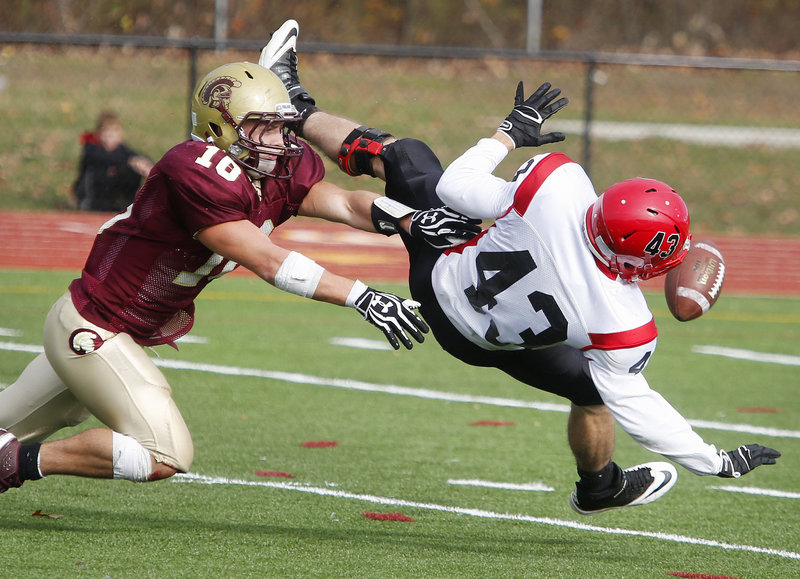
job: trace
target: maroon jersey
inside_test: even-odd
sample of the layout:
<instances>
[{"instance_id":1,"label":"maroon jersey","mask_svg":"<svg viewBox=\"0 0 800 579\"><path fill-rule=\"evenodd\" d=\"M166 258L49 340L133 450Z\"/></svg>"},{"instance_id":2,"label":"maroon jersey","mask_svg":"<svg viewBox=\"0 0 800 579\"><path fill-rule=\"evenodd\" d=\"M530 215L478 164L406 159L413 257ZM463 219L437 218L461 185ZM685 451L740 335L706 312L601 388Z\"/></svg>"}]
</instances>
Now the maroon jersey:
<instances>
[{"instance_id":1,"label":"maroon jersey","mask_svg":"<svg viewBox=\"0 0 800 579\"><path fill-rule=\"evenodd\" d=\"M260 194L242 167L222 150L207 142L187 141L172 148L155 166L130 207L101 227L80 277L70 284L73 303L84 318L110 331L129 333L141 346L172 343L190 330L193 323L194 299L211 280L233 270L237 265L208 249L193 236L209 226L231 221L249 220L268 235L272 229L295 214L311 187L324 177L324 167L320 158L306 143L303 156L289 160L294 174L289 180L264 178Z\"/></svg>"}]
</instances>

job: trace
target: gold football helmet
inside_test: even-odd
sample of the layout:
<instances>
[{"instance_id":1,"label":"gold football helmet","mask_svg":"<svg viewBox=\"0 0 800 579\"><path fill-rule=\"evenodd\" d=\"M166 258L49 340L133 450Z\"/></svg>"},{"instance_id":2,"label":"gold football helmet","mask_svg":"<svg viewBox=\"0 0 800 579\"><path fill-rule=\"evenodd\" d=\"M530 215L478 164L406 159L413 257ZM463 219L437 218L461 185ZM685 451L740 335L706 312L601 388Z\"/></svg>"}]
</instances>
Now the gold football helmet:
<instances>
[{"instance_id":1,"label":"gold football helmet","mask_svg":"<svg viewBox=\"0 0 800 579\"><path fill-rule=\"evenodd\" d=\"M192 97L192 133L196 138L211 142L229 154L254 176L268 176L286 179L292 175L288 159L302 155L303 147L289 131L303 119L290 101L288 94L279 78L269 70L247 61L222 65L208 73L197 85ZM261 136L273 129L276 124L281 124L282 145L265 144L261 142Z\"/></svg>"}]
</instances>

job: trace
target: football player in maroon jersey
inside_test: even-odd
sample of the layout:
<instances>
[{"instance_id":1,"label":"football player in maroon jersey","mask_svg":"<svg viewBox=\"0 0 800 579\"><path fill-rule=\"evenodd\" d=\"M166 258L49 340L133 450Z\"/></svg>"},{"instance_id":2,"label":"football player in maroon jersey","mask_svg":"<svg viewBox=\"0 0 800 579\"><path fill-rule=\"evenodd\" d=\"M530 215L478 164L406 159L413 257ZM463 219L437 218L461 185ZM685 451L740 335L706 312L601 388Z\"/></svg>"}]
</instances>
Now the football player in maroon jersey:
<instances>
[{"instance_id":1,"label":"football player in maroon jersey","mask_svg":"<svg viewBox=\"0 0 800 579\"><path fill-rule=\"evenodd\" d=\"M690 243L688 208L678 194L667 185L652 179L631 179L612 186L598 197L584 169L560 152L536 155L523 164L510 182L493 175L494 168L516 147L533 147L562 141L564 134L542 132L542 123L568 103L546 82L526 99L522 82L517 87L513 109L491 138L482 139L444 170L428 145L412 138L402 139L320 110L298 79L296 50L297 22L289 20L275 32L258 61L278 75L304 119L298 130L350 175L370 174L386 181L386 196L419 209L451 205L437 212L455 211L495 221L493 225L459 246L447 247L420 241L399 230L410 257L409 287L438 342L449 353L468 364L498 368L523 383L563 396L572 403L567 429L569 445L575 457L580 479L569 499L572 509L584 515L652 502L666 493L676 482L678 472L670 462L649 462L624 470L612 460L616 422L644 448L659 453L696 474L738 477L761 465L775 464L780 452L757 444L742 445L731 451L718 450L695 433L688 422L648 384L642 373L656 348L657 334L654 319L636 282L665 273L684 259ZM373 214L379 214L386 205L373 203ZM388 222L403 215L398 212L383 217Z\"/></svg>"},{"instance_id":2,"label":"football player in maroon jersey","mask_svg":"<svg viewBox=\"0 0 800 579\"><path fill-rule=\"evenodd\" d=\"M52 473L148 482L188 471L193 459L193 442L165 377L144 351L145 346L172 344L192 328L195 298L210 281L241 265L279 289L316 300L352 307L366 320L380 329L395 349L412 347L412 338L421 343L428 327L413 311L419 304L329 272L307 257L271 243L269 233L295 214L317 217L373 232L388 225L373 217L373 204L385 198L366 191L347 191L323 179L325 170L319 156L290 133L301 119L279 77L258 65L245 62L222 65L205 76L194 91L192 104L193 138L174 147L155 165L130 207L101 226L80 277L75 279L47 316L44 333L45 352L32 361L14 384L0 392L0 492ZM433 211L414 211L394 202L377 214L403 215L388 224L435 243L460 242L478 232L480 227L456 214ZM59 429L80 423L92 414L105 425L56 441L40 443Z\"/></svg>"}]
</instances>

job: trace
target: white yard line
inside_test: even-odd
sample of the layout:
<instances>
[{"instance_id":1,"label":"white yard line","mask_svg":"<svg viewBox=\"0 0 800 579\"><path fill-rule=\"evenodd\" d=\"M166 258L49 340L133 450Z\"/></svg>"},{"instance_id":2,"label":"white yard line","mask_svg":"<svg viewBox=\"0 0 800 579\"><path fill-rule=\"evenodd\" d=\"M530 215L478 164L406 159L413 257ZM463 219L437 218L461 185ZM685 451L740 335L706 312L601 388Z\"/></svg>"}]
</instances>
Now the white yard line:
<instances>
[{"instance_id":1,"label":"white yard line","mask_svg":"<svg viewBox=\"0 0 800 579\"><path fill-rule=\"evenodd\" d=\"M208 343L208 338L200 336L196 336L191 334L187 334L180 338L175 342L185 344L198 344L203 345Z\"/></svg>"},{"instance_id":2,"label":"white yard line","mask_svg":"<svg viewBox=\"0 0 800 579\"><path fill-rule=\"evenodd\" d=\"M784 491L773 489L764 489L756 487L745 487L723 486L712 486L711 489L732 492L780 498L800 499L800 493Z\"/></svg>"},{"instance_id":3,"label":"white yard line","mask_svg":"<svg viewBox=\"0 0 800 579\"><path fill-rule=\"evenodd\" d=\"M748 350L708 345L703 346L693 346L692 351L699 354L714 355L743 360L784 365L800 366L800 356L778 354L758 352Z\"/></svg>"},{"instance_id":4,"label":"white yard line","mask_svg":"<svg viewBox=\"0 0 800 579\"><path fill-rule=\"evenodd\" d=\"M177 483L221 484L272 488L290 490L386 505L430 510L490 519L514 520L609 534L645 537L660 540L772 555L793 559L800 559L800 553L746 545L742 545L680 535L595 526L572 521L516 514L500 513L476 509L449 506L353 493L292 483L238 480L187 473L176 475L172 480ZM569 406L481 396L475 396L391 385L381 385L351 380L324 378L302 374L271 371L153 358L154 364L165 368L191 370L222 374L255 377L298 383L420 397L430 399L535 409L545 411L567 412ZM720 430L731 430L741 432L754 432L781 437L800 438L800 431L758 428L752 426L689 420L692 424ZM450 479L449 484L468 484L512 490L555 490L540 483L517 484L488 482L470 479ZM749 487L711 487L722 490L788 498L800 498L800 494ZM0 350L14 351L38 354L43 351L43 346L0 341Z\"/></svg>"},{"instance_id":5,"label":"white yard line","mask_svg":"<svg viewBox=\"0 0 800 579\"><path fill-rule=\"evenodd\" d=\"M777 556L790 559L800 560L800 553L796 552L724 542L681 535L590 525L572 521L518 514L500 513L479 509L458 507L404 500L395 498L353 493L345 491L304 485L296 483L239 480L188 473L176 475L172 480L176 483L192 483L210 485L232 485L262 487L303 492L311 494L360 501L388 506L421 509L489 519L519 521L607 534L650 538L658 540L719 548L735 551L743 551Z\"/></svg>"},{"instance_id":6,"label":"white yard line","mask_svg":"<svg viewBox=\"0 0 800 579\"><path fill-rule=\"evenodd\" d=\"M380 350L385 350L389 351L394 350L387 341L381 341L362 338L334 337L329 339L329 343L333 345L359 349Z\"/></svg>"},{"instance_id":7,"label":"white yard line","mask_svg":"<svg viewBox=\"0 0 800 579\"><path fill-rule=\"evenodd\" d=\"M378 384L346 379L328 378L304 374L220 365L159 358L153 358L153 362L162 368L197 371L226 375L254 377L317 386L321 386L415 397L427 399L505 407L526 408L535 410L568 413L570 407L565 404L527 401L515 399L473 395L394 385ZM689 419L688 422L694 427L725 431L739 432L784 438L800 438L800 431L753 426L744 424L734 424L703 420ZM44 350L40 345L21 344L10 342L0 342L0 350L40 353Z\"/></svg>"},{"instance_id":8,"label":"white yard line","mask_svg":"<svg viewBox=\"0 0 800 579\"><path fill-rule=\"evenodd\" d=\"M477 479L449 479L447 484L465 486L473 486L505 490L535 491L540 492L550 492L555 491L555 489L541 482L519 483L496 482Z\"/></svg>"}]
</instances>

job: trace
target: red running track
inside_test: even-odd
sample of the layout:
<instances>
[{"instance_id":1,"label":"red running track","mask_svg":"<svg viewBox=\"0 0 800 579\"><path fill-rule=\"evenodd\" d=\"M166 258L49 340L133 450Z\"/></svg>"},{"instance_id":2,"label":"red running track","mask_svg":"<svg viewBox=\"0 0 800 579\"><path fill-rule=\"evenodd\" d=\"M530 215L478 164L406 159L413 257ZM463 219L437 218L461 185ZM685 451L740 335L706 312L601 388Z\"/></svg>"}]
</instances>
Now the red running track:
<instances>
[{"instance_id":1,"label":"red running track","mask_svg":"<svg viewBox=\"0 0 800 579\"><path fill-rule=\"evenodd\" d=\"M14 211L0 211L0 269L43 269L80 271L98 228L113 215L101 213ZM272 233L271 238L278 245L301 252L332 271L350 277L374 281L406 282L408 260L398 236L390 237L358 231L344 226L306 218L296 218L282 225ZM747 237L716 235L696 236L696 240L711 239L717 244L725 258L727 268L724 289L726 293L755 295L800 296L800 238L786 237ZM641 284L644 290L662 290L663 278ZM244 275L254 275L241 268L237 268Z\"/></svg>"}]
</instances>

